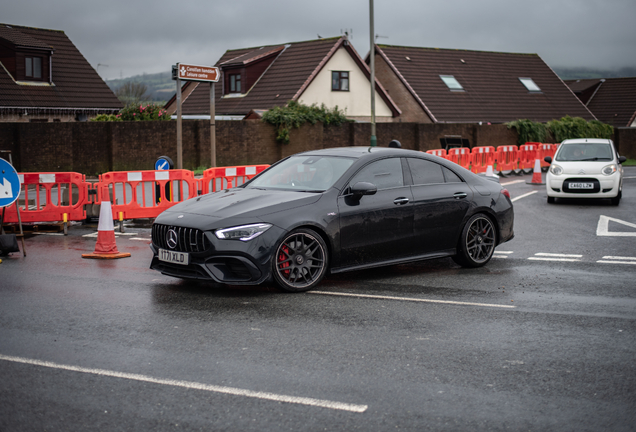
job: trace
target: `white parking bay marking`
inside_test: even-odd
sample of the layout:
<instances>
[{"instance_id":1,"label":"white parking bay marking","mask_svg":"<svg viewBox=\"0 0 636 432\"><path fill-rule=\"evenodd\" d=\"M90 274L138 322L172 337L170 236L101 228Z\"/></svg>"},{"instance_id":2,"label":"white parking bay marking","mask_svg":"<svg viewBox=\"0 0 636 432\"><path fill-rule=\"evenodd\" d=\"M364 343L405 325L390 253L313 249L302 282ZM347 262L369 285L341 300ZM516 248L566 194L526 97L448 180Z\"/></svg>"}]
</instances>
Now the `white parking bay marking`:
<instances>
[{"instance_id":1,"label":"white parking bay marking","mask_svg":"<svg viewBox=\"0 0 636 432\"><path fill-rule=\"evenodd\" d=\"M254 391L229 387L204 384L195 382L175 380L156 378L144 375L81 367L31 359L18 357L8 356L0 354L0 360L32 365L75 372L85 373L102 376L125 379L197 390L201 390L232 395L282 402L346 411L359 413L366 412L368 405L361 405L344 403L333 401L263 392Z\"/></svg>"},{"instance_id":2,"label":"white parking bay marking","mask_svg":"<svg viewBox=\"0 0 636 432\"><path fill-rule=\"evenodd\" d=\"M511 199L512 202L514 202L521 199L526 197L537 193L539 191L533 191L528 193L527 193Z\"/></svg>"},{"instance_id":3,"label":"white parking bay marking","mask_svg":"<svg viewBox=\"0 0 636 432\"><path fill-rule=\"evenodd\" d=\"M636 236L636 231L632 232L609 232L609 222L611 221L632 228L636 228L636 224L624 221L619 219L608 217L609 216L600 215L599 220L597 227L597 236Z\"/></svg>"},{"instance_id":4,"label":"white parking bay marking","mask_svg":"<svg viewBox=\"0 0 636 432\"><path fill-rule=\"evenodd\" d=\"M527 181L525 180L514 180L509 182L501 183L502 186L505 186L520 183L524 183Z\"/></svg>"},{"instance_id":5,"label":"white parking bay marking","mask_svg":"<svg viewBox=\"0 0 636 432\"><path fill-rule=\"evenodd\" d=\"M359 294L335 292L313 291L309 291L306 293L311 294L352 297L374 299L389 300L404 301L446 304L459 305L476 306L487 307L504 308L513 309L517 307L509 305L490 304L467 302L452 301L428 299L385 296L364 294Z\"/></svg>"}]
</instances>

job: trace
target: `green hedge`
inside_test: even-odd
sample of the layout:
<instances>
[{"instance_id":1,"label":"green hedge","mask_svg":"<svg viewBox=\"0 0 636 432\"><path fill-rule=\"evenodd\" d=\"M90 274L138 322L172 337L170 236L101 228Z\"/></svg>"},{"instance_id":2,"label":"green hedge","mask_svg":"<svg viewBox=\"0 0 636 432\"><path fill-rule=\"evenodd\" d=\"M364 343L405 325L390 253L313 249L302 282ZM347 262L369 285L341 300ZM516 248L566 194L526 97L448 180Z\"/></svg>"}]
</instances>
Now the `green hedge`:
<instances>
[{"instance_id":1,"label":"green hedge","mask_svg":"<svg viewBox=\"0 0 636 432\"><path fill-rule=\"evenodd\" d=\"M566 139L585 138L605 138L610 139L613 137L614 131L612 126L596 120L587 121L582 118L566 116L558 120L554 120L547 122L547 124L535 122L527 119L522 119L506 123L509 129L514 128L518 134L518 143L521 145L527 142L546 142L550 136L557 142L561 142Z\"/></svg>"}]
</instances>

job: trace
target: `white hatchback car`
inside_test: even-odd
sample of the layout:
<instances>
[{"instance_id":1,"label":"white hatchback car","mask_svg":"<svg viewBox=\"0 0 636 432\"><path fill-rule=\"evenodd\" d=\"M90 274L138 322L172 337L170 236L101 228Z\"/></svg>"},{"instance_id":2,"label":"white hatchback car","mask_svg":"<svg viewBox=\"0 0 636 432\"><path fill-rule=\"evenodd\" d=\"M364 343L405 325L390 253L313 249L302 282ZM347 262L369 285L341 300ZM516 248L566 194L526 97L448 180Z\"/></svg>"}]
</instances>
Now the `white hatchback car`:
<instances>
[{"instance_id":1,"label":"white hatchback car","mask_svg":"<svg viewBox=\"0 0 636 432\"><path fill-rule=\"evenodd\" d=\"M594 198L611 199L612 205L618 205L622 195L623 168L621 164L626 161L625 157L619 156L611 139L582 138L565 140L559 146L554 158L546 157L545 161L551 164L546 179L547 203L554 203L556 198Z\"/></svg>"}]
</instances>

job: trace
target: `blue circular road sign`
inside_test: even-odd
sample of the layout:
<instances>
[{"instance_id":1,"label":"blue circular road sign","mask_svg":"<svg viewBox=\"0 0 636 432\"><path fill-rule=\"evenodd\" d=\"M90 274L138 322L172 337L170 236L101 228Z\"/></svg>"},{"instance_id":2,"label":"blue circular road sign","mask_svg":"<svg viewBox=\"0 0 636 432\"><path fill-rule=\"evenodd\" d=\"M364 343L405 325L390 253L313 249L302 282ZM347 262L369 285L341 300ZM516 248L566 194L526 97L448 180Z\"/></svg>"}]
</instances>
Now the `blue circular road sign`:
<instances>
[{"instance_id":1,"label":"blue circular road sign","mask_svg":"<svg viewBox=\"0 0 636 432\"><path fill-rule=\"evenodd\" d=\"M165 156L160 156L155 163L155 170L169 170L174 168L174 166L173 162L169 157Z\"/></svg>"},{"instance_id":2,"label":"blue circular road sign","mask_svg":"<svg viewBox=\"0 0 636 432\"><path fill-rule=\"evenodd\" d=\"M0 208L8 206L14 203L18 199L21 190L21 186L18 174L12 165L5 160L0 158Z\"/></svg>"}]
</instances>

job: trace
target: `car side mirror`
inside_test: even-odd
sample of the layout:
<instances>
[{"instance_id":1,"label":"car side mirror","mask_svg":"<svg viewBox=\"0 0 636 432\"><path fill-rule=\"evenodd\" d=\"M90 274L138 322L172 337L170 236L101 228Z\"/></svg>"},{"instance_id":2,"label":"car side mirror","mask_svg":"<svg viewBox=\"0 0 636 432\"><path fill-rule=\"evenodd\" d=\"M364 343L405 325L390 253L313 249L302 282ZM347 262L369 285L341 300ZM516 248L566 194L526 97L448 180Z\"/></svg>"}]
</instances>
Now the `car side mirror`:
<instances>
[{"instance_id":1,"label":"car side mirror","mask_svg":"<svg viewBox=\"0 0 636 432\"><path fill-rule=\"evenodd\" d=\"M546 156L544 159L545 162L550 163L552 162L552 158L550 156Z\"/></svg>"},{"instance_id":2,"label":"car side mirror","mask_svg":"<svg viewBox=\"0 0 636 432\"><path fill-rule=\"evenodd\" d=\"M620 156L618 159L618 163L621 164L627 161L627 158L624 156Z\"/></svg>"},{"instance_id":3,"label":"car side mirror","mask_svg":"<svg viewBox=\"0 0 636 432\"><path fill-rule=\"evenodd\" d=\"M360 198L365 195L373 195L377 192L377 188L374 184L366 182L358 182L351 187L351 193L355 196Z\"/></svg>"}]
</instances>

